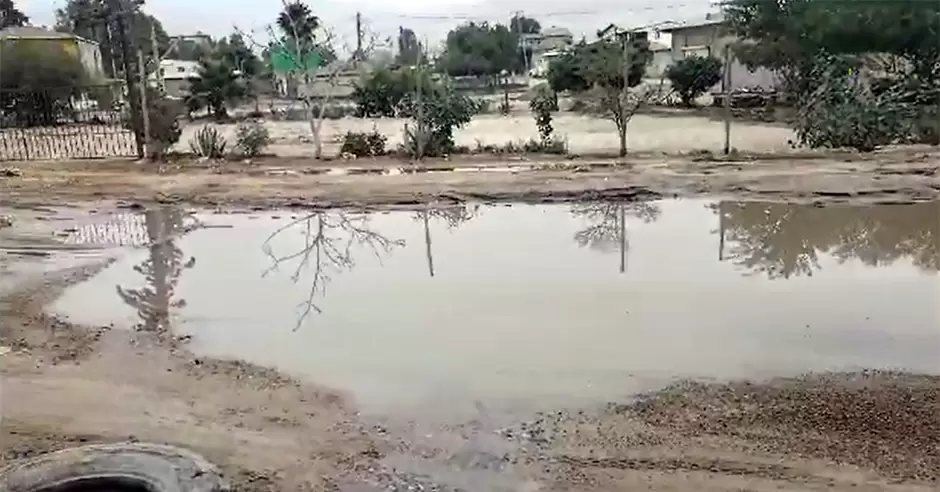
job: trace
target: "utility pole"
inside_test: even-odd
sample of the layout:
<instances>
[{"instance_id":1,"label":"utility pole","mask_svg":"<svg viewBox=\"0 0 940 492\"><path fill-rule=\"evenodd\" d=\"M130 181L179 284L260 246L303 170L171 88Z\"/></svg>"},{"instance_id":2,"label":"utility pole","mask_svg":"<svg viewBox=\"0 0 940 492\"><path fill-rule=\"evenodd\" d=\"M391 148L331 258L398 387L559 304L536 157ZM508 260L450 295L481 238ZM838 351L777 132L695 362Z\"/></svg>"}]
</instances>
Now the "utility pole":
<instances>
[{"instance_id":1,"label":"utility pole","mask_svg":"<svg viewBox=\"0 0 940 492\"><path fill-rule=\"evenodd\" d=\"M516 24L515 28L516 32L521 56L523 58L525 70L527 77L530 71L530 61L526 51L526 43L523 37L522 28L523 11L516 11L514 14L516 20L515 24Z\"/></svg>"},{"instance_id":2,"label":"utility pole","mask_svg":"<svg viewBox=\"0 0 940 492\"><path fill-rule=\"evenodd\" d=\"M723 88L724 96L723 100L724 112L724 121L725 137L723 150L725 155L730 155L730 149L731 115L731 71L730 48L730 44L725 46L724 51L724 59Z\"/></svg>"},{"instance_id":3,"label":"utility pole","mask_svg":"<svg viewBox=\"0 0 940 492\"><path fill-rule=\"evenodd\" d=\"M422 99L422 81L423 75L422 64L422 53L420 50L419 53L417 68L416 87L417 123L416 140L417 160L419 161L423 159L424 144L423 140L424 134L424 119Z\"/></svg>"},{"instance_id":4,"label":"utility pole","mask_svg":"<svg viewBox=\"0 0 940 492\"><path fill-rule=\"evenodd\" d=\"M128 26L128 19L133 19L127 16L130 12L123 10L121 0L107 0L107 8L110 21L114 23L114 30L112 34L117 34L121 50L125 80L127 85L127 98L131 111L131 120L136 138L136 150L139 157L144 158L144 138L139 92L140 86L137 80L139 75L136 69L136 60L135 51L128 41L127 34L133 26Z\"/></svg>"},{"instance_id":5,"label":"utility pole","mask_svg":"<svg viewBox=\"0 0 940 492\"><path fill-rule=\"evenodd\" d=\"M142 49L137 51L139 75L141 80L140 93L141 114L144 140L143 145L144 156L147 157L151 155L150 134L150 127L148 107L147 96L147 81L146 83L147 74L146 65Z\"/></svg>"},{"instance_id":6,"label":"utility pole","mask_svg":"<svg viewBox=\"0 0 940 492\"><path fill-rule=\"evenodd\" d=\"M155 65L154 70L155 77L158 90L162 93L165 91L163 81L164 79L160 64L162 58L159 54L159 48L157 44L157 40L154 22L150 22L150 34L152 57L154 65Z\"/></svg>"},{"instance_id":7,"label":"utility pole","mask_svg":"<svg viewBox=\"0 0 940 492\"><path fill-rule=\"evenodd\" d=\"M362 55L362 42L363 36L361 18L361 12L357 12L356 15L357 46L354 59L361 59Z\"/></svg>"}]
</instances>

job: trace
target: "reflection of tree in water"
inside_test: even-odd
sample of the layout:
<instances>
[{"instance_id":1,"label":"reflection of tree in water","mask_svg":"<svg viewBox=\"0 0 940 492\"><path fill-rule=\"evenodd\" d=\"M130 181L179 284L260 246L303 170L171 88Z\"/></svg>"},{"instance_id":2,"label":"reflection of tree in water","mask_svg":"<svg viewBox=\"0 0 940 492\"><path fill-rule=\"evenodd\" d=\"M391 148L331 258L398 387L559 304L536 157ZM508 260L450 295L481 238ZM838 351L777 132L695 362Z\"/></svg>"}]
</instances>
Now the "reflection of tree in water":
<instances>
[{"instance_id":1,"label":"reflection of tree in water","mask_svg":"<svg viewBox=\"0 0 940 492\"><path fill-rule=\"evenodd\" d=\"M364 215L351 216L341 212L335 213L318 212L303 218L292 221L273 232L262 245L263 250L274 262L264 275L277 270L284 263L297 262L291 277L294 282L299 281L304 273L311 269L313 276L307 298L301 305L301 314L294 329L298 330L311 312L322 312L315 302L315 296L325 294L326 287L333 275L348 271L355 267L353 252L354 247L365 247L381 260L384 254L389 254L394 248L404 246L404 240L391 240L372 230L369 225L369 217ZM271 246L271 240L288 230L299 226L304 237L303 247L298 251L284 255L276 255Z\"/></svg>"},{"instance_id":2,"label":"reflection of tree in water","mask_svg":"<svg viewBox=\"0 0 940 492\"><path fill-rule=\"evenodd\" d=\"M627 255L629 248L629 241L626 225L626 217L638 218L647 223L657 220L661 214L661 210L656 204L648 202L598 202L571 206L571 214L582 219L590 225L574 234L574 240L582 247L587 247L604 252L611 252L619 250L621 255L620 272L626 272Z\"/></svg>"},{"instance_id":3,"label":"reflection of tree in water","mask_svg":"<svg viewBox=\"0 0 940 492\"><path fill-rule=\"evenodd\" d=\"M171 309L185 306L185 299L174 300L175 290L183 270L193 266L195 259L191 258L184 263L182 252L176 245L174 240L189 230L184 224L185 212L174 208L157 208L146 212L145 217L149 254L147 259L135 266L134 270L144 276L147 285L139 289L126 289L118 285L116 289L118 294L125 303L136 309L141 320L143 329L151 331L161 331L169 328Z\"/></svg>"},{"instance_id":4,"label":"reflection of tree in water","mask_svg":"<svg viewBox=\"0 0 940 492\"><path fill-rule=\"evenodd\" d=\"M434 267L433 256L432 239L429 226L430 220L438 220L444 222L450 230L456 229L466 222L478 216L479 212L479 205L462 205L442 206L440 207L430 205L424 209L415 213L412 220L423 222L426 254L429 275L433 277L435 273Z\"/></svg>"},{"instance_id":5,"label":"reflection of tree in water","mask_svg":"<svg viewBox=\"0 0 940 492\"><path fill-rule=\"evenodd\" d=\"M810 275L820 268L818 260L820 254L828 254L843 262L852 259L858 259L867 265L876 266L891 263L901 258L910 258L915 265L923 269L933 271L940 269L940 205L933 203L901 205L845 206L818 207L811 205L721 202L717 207L720 215L722 242L720 257L729 258L736 264L756 273L765 273L770 278L786 278L796 275Z\"/></svg>"}]
</instances>

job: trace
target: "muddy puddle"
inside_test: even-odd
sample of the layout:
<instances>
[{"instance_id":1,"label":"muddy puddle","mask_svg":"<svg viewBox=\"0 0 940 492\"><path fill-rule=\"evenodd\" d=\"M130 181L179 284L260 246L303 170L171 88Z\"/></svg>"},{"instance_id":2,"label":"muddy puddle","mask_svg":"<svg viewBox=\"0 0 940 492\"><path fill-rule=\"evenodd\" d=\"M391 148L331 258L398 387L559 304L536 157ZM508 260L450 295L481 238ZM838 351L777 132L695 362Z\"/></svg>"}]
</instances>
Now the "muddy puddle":
<instances>
[{"instance_id":1,"label":"muddy puddle","mask_svg":"<svg viewBox=\"0 0 940 492\"><path fill-rule=\"evenodd\" d=\"M303 216L284 214L192 214L176 209L162 209L115 220L88 237L75 237L73 243L137 244L101 274L68 290L51 309L75 322L152 329L166 326L190 338L194 352L247 360L349 392L366 411L455 415L500 409L525 411L602 403L659 388L679 378L757 378L816 371L882 367L940 374L936 348L940 343L940 281L940 206L933 204L851 207L682 200L645 203L440 208L367 214L332 211Z\"/></svg>"}]
</instances>

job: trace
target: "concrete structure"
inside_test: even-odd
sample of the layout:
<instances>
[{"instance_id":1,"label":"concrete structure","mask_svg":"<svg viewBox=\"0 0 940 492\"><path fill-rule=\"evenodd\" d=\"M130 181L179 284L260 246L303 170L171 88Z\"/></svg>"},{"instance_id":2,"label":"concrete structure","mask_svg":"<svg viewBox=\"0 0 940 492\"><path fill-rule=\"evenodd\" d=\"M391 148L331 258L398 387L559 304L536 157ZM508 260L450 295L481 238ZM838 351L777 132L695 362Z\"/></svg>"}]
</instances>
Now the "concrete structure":
<instances>
[{"instance_id":1,"label":"concrete structure","mask_svg":"<svg viewBox=\"0 0 940 492\"><path fill-rule=\"evenodd\" d=\"M647 39L649 46L652 56L646 70L646 77L652 79L658 79L662 77L665 71L674 61L671 45L671 35L660 30L674 23L658 23L653 27L625 28L612 23L597 32L598 39L605 40L616 40L619 35L629 28L635 38Z\"/></svg>"},{"instance_id":2,"label":"concrete structure","mask_svg":"<svg viewBox=\"0 0 940 492\"><path fill-rule=\"evenodd\" d=\"M533 54L546 52L563 50L573 45L573 34L566 28L552 26L547 28L542 29L540 33L532 34L522 34L521 41L524 47L530 49Z\"/></svg>"},{"instance_id":3,"label":"concrete structure","mask_svg":"<svg viewBox=\"0 0 940 492\"><path fill-rule=\"evenodd\" d=\"M88 76L94 80L104 80L106 76L98 43L69 33L63 33L33 26L13 27L0 30L0 42L23 42L52 45L75 57L83 66Z\"/></svg>"},{"instance_id":4,"label":"concrete structure","mask_svg":"<svg viewBox=\"0 0 940 492\"><path fill-rule=\"evenodd\" d=\"M166 94L171 97L181 98L187 96L190 92L190 82L194 79L200 78L199 70L200 66L199 62L184 60L165 59L160 61L160 76L162 77ZM157 74L155 73L149 76L150 81L155 83L157 79Z\"/></svg>"},{"instance_id":5,"label":"concrete structure","mask_svg":"<svg viewBox=\"0 0 940 492\"><path fill-rule=\"evenodd\" d=\"M275 74L275 91L283 97L302 98L325 98L342 99L351 97L357 83L373 70L373 65L367 61L350 64L348 61L337 60L326 66L318 69L310 74Z\"/></svg>"},{"instance_id":6,"label":"concrete structure","mask_svg":"<svg viewBox=\"0 0 940 492\"><path fill-rule=\"evenodd\" d=\"M674 60L679 60L689 56L715 56L727 64L730 60L725 60L725 47L739 41L738 37L725 33L723 14L707 14L704 18L681 23L677 25L663 28L662 32L671 34L671 40L672 56ZM749 88L758 88L766 90L775 89L779 83L780 79L776 73L770 70L759 68L752 72L745 66L734 58L732 52L730 62L731 78L730 90L735 90ZM723 89L720 82L712 91L719 91Z\"/></svg>"},{"instance_id":7,"label":"concrete structure","mask_svg":"<svg viewBox=\"0 0 940 492\"><path fill-rule=\"evenodd\" d=\"M671 46L657 41L652 41L649 46L652 56L646 68L646 78L658 79L663 77L667 68L674 63L674 60Z\"/></svg>"}]
</instances>

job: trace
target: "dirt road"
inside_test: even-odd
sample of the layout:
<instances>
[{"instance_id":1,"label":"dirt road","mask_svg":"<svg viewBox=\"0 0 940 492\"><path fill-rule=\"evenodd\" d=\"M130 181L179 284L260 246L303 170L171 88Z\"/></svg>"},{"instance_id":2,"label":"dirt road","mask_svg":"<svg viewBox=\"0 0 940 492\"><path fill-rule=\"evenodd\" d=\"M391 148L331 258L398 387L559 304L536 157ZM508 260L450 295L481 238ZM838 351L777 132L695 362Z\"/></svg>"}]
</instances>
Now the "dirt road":
<instances>
[{"instance_id":1,"label":"dirt road","mask_svg":"<svg viewBox=\"0 0 940 492\"><path fill-rule=\"evenodd\" d=\"M520 423L499 433L513 451L495 457L467 446L421 448L393 429L379 428L359 415L346 394L295 381L264 368L196 356L180 338L99 326L75 326L45 313L44 307L68 285L96 272L108 259L60 271L32 263L30 257L2 255L0 265L6 279L0 286L0 339L4 348L0 463L81 442L152 441L188 446L220 464L241 491L353 490L450 490L423 479L392 471L384 459L395 454L431 456L443 467L485 467L513 477L511 484L482 484L481 490L537 491L690 490L784 490L927 491L940 487L940 377L874 373L816 376L804 380L678 386L636 401L614 404L603 410L561 411L536 417L519 415ZM574 200L601 196L634 197L654 193L684 196L709 194L818 201L909 201L935 198L940 187L938 154L917 150L854 158L715 162L678 158L637 160L620 169L605 161L565 163L573 167L513 172L479 171L385 175L348 173L351 166L381 168L392 162L345 163L346 174L330 174L306 161L269 161L213 167L197 163L160 169L124 162L106 162L24 165L19 176L0 178L0 196L14 226L2 228L0 241L56 248L45 228L41 240L17 231L38 231L28 224L45 213L39 205L71 204L76 216L93 207L106 214L112 200L180 202L268 208L283 205L404 205L437 199ZM469 425L454 433L467 442L474 432L487 432ZM41 221L45 227L68 228L69 220ZM371 488L348 488L351 483L371 484Z\"/></svg>"},{"instance_id":2,"label":"dirt road","mask_svg":"<svg viewBox=\"0 0 940 492\"><path fill-rule=\"evenodd\" d=\"M745 199L820 201L905 201L934 199L940 189L940 152L930 147L887 151L868 155L841 153L805 156L801 158L740 157L736 160L719 160L706 155L680 157L646 156L621 160L607 159L504 161L470 158L424 162L421 169L431 172L403 173L400 168L410 169L409 164L393 159L367 159L323 162L305 158L267 158L249 164L238 162L209 163L188 161L158 166L131 162L126 160L32 163L21 166L21 176L0 178L0 201L12 203L72 204L85 201L118 200L183 202L202 205L242 205L268 208L287 204L329 206L409 204L438 200L545 201L631 196L640 190L668 196L724 195Z\"/></svg>"}]
</instances>

